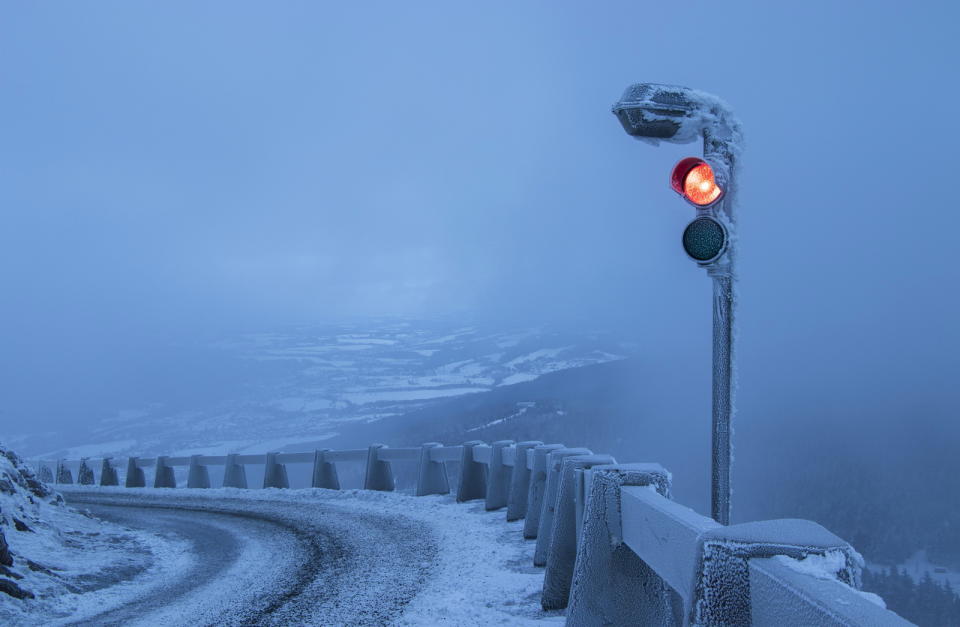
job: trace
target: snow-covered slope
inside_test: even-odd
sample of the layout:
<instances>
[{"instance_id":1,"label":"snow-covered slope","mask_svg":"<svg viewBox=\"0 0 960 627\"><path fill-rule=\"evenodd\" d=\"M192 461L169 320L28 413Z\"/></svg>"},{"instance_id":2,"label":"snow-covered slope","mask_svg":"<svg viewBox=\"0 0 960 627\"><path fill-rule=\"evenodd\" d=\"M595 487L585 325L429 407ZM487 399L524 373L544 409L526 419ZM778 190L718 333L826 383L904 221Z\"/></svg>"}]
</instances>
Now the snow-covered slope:
<instances>
[{"instance_id":1,"label":"snow-covered slope","mask_svg":"<svg viewBox=\"0 0 960 627\"><path fill-rule=\"evenodd\" d=\"M26 625L47 624L60 618L91 610L87 593L110 588L109 596L121 594L132 586L118 583L119 577L161 577L163 569L177 569L174 559L157 560L157 556L183 555L183 549L173 541L136 533L82 514L66 506L61 496L39 481L15 453L0 446L0 592L0 625Z\"/></svg>"}]
</instances>

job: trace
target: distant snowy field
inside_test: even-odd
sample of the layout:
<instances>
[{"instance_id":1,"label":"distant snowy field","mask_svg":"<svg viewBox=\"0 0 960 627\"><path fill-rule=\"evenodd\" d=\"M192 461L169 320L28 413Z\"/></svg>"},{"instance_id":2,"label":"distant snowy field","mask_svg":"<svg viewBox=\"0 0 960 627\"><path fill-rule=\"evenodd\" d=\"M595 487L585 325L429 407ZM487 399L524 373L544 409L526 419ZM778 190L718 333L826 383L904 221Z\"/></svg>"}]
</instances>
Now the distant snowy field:
<instances>
[{"instance_id":1,"label":"distant snowy field","mask_svg":"<svg viewBox=\"0 0 960 627\"><path fill-rule=\"evenodd\" d=\"M172 503L185 499L213 507L225 499L248 499L253 507L268 508L295 507L306 515L311 511L339 511L389 517L412 523L430 535L436 548L427 555L406 555L402 558L421 562L429 574L416 595L404 607L395 625L533 625L564 622L561 613L543 613L539 603L544 571L532 566L533 541L522 540L522 521L506 523L503 512L485 512L482 502L459 504L450 496L413 497L401 494L363 491L295 490L163 490L84 487L82 491L112 497L161 498ZM64 591L50 598L17 606L32 610L17 612L7 602L0 611L3 624L65 624L132 601L174 577L193 560L185 542L138 532L126 532L91 520L78 530L76 514L67 513L72 519L58 522L84 535L86 549L65 553L52 546L40 551L46 561L68 571L85 571L103 585L78 593ZM228 588L256 586L256 579L227 577L219 584L227 596L237 592ZM133 578L128 581L110 583L104 573L112 571L122 572ZM167 608L165 616L176 617L177 608ZM68 501L77 488L63 490ZM391 550L386 545L377 550Z\"/></svg>"},{"instance_id":2,"label":"distant snowy field","mask_svg":"<svg viewBox=\"0 0 960 627\"><path fill-rule=\"evenodd\" d=\"M83 435L64 436L60 432L7 434L6 441L28 457L60 458L241 453L291 449L328 440L353 424L396 418L434 400L488 391L498 387L529 381L552 372L623 359L631 348L598 332L563 333L539 329L505 330L430 321L389 320L356 325L299 328L275 333L260 333L224 340L164 369L164 375L176 378L178 393L162 393L163 401L136 407L104 408L102 416L85 421Z\"/></svg>"}]
</instances>

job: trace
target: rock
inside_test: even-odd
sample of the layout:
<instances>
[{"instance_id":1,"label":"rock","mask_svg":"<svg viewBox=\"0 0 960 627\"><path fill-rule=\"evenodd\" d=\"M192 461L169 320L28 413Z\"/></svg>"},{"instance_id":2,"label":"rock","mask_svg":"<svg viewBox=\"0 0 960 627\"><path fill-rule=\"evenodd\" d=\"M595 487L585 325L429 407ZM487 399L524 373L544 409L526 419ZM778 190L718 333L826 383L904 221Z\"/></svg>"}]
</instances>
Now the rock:
<instances>
[{"instance_id":1,"label":"rock","mask_svg":"<svg viewBox=\"0 0 960 627\"><path fill-rule=\"evenodd\" d=\"M50 575L54 575L54 573L48 568L31 560L27 559L25 561L27 565L30 570L36 572L41 572Z\"/></svg>"},{"instance_id":2,"label":"rock","mask_svg":"<svg viewBox=\"0 0 960 627\"><path fill-rule=\"evenodd\" d=\"M0 590L12 597L20 599L30 598L29 599L34 598L34 594L31 592L22 588L15 582L8 579L0 578Z\"/></svg>"},{"instance_id":3,"label":"rock","mask_svg":"<svg viewBox=\"0 0 960 627\"><path fill-rule=\"evenodd\" d=\"M12 484L20 485L34 495L40 498L47 498L54 494L52 490L42 482L38 480L33 470L29 468L17 454L11 450L0 448L0 453L9 460L11 464L17 472L14 476L6 472L4 477L0 479L0 489L9 494L13 492L14 488Z\"/></svg>"},{"instance_id":4,"label":"rock","mask_svg":"<svg viewBox=\"0 0 960 627\"><path fill-rule=\"evenodd\" d=\"M7 566L13 566L13 560L9 550L8 544L2 529L0 529L0 565Z\"/></svg>"}]
</instances>

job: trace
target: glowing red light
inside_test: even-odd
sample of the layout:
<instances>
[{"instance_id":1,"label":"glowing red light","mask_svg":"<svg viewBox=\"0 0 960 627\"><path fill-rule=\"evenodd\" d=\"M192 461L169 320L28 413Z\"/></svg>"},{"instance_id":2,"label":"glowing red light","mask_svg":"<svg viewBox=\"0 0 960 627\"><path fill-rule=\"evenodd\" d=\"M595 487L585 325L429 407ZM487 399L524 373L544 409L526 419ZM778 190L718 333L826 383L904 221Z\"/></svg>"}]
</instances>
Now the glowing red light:
<instances>
[{"instance_id":1,"label":"glowing red light","mask_svg":"<svg viewBox=\"0 0 960 627\"><path fill-rule=\"evenodd\" d=\"M716 182L714 172L708 163L698 158L690 157L680 161L675 167L671 177L671 187L693 204L703 207L713 204L721 197L723 191Z\"/></svg>"}]
</instances>

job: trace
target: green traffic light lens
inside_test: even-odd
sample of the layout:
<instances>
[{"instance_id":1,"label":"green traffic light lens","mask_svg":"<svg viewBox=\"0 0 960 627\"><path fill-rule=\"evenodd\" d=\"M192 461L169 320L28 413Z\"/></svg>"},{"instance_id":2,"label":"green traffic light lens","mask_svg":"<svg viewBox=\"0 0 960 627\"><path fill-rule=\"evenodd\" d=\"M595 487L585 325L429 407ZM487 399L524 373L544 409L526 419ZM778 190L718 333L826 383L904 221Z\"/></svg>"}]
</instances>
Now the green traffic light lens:
<instances>
[{"instance_id":1,"label":"green traffic light lens","mask_svg":"<svg viewBox=\"0 0 960 627\"><path fill-rule=\"evenodd\" d=\"M727 236L725 228L715 219L708 217L698 217L688 224L684 231L682 240L684 249L689 256L700 263L714 260L724 252L727 242Z\"/></svg>"}]
</instances>

